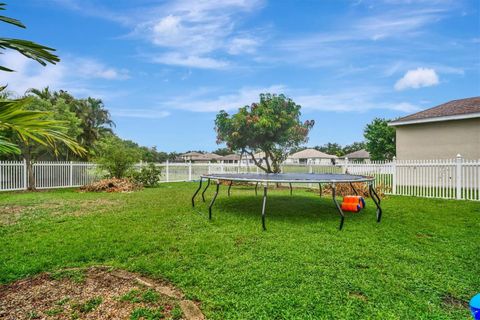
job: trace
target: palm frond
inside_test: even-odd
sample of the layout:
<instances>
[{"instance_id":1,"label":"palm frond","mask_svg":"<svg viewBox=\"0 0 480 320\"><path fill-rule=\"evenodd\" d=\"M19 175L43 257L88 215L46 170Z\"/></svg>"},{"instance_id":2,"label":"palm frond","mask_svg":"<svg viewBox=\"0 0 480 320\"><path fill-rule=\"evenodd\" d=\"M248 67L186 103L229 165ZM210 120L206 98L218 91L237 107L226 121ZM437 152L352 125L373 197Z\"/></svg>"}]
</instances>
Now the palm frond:
<instances>
[{"instance_id":1,"label":"palm frond","mask_svg":"<svg viewBox=\"0 0 480 320\"><path fill-rule=\"evenodd\" d=\"M17 27L26 28L26 26L20 21L16 19L4 16L0 16L0 21L1 21L17 26ZM3 8L2 10L4 10Z\"/></svg>"},{"instance_id":2,"label":"palm frond","mask_svg":"<svg viewBox=\"0 0 480 320\"><path fill-rule=\"evenodd\" d=\"M74 153L80 155L86 154L86 150L82 147L74 140L64 133L66 129L65 124L67 123L60 121L47 118L51 113L40 111L25 110L25 107L31 102L32 98L25 98L20 100L0 101L0 130L10 130L16 134L20 140L27 144L32 141L51 148L57 153L57 143L62 143Z\"/></svg>"},{"instance_id":3,"label":"palm frond","mask_svg":"<svg viewBox=\"0 0 480 320\"><path fill-rule=\"evenodd\" d=\"M56 51L55 49L46 46L40 45L31 41L27 40L16 39L8 38L0 38L0 49L11 49L16 51L20 53L26 57L34 60L41 64L41 65L46 66L47 62L50 63L55 64L60 61L59 57L50 52Z\"/></svg>"}]
</instances>

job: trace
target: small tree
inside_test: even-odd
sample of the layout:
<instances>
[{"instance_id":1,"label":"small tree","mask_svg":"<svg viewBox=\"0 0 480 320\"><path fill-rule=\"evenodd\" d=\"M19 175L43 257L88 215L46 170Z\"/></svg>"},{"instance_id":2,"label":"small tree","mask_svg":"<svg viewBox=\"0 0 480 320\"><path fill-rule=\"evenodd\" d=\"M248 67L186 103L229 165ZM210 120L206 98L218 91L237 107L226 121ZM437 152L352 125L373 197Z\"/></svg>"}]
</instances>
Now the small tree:
<instances>
[{"instance_id":1,"label":"small tree","mask_svg":"<svg viewBox=\"0 0 480 320\"><path fill-rule=\"evenodd\" d=\"M343 149L343 153L344 155L347 154L367 148L365 142L361 141L363 142L353 142L352 144L344 146Z\"/></svg>"},{"instance_id":2,"label":"small tree","mask_svg":"<svg viewBox=\"0 0 480 320\"><path fill-rule=\"evenodd\" d=\"M281 170L280 166L292 149L308 141L307 135L314 124L313 120L302 123L300 119L300 106L284 95L266 94L260 94L260 103L254 103L250 106L241 107L236 114L230 115L223 110L218 113L215 122L215 129L217 133L217 144L226 143L228 148L233 151L239 151L243 154L247 153L259 168L268 173L277 173ZM257 151L264 152L263 162L254 156Z\"/></svg>"},{"instance_id":3,"label":"small tree","mask_svg":"<svg viewBox=\"0 0 480 320\"><path fill-rule=\"evenodd\" d=\"M337 143L330 143L330 142L325 144L322 146L318 146L314 148L322 152L332 155L340 156L344 155L343 150L341 145Z\"/></svg>"},{"instance_id":4,"label":"small tree","mask_svg":"<svg viewBox=\"0 0 480 320\"><path fill-rule=\"evenodd\" d=\"M99 141L98 146L98 155L97 162L100 166L100 167L108 172L110 177L115 178L124 178L131 167L136 163L140 161L141 155L138 149L133 148L129 146L117 137L112 135Z\"/></svg>"},{"instance_id":5,"label":"small tree","mask_svg":"<svg viewBox=\"0 0 480 320\"><path fill-rule=\"evenodd\" d=\"M388 120L379 118L375 118L371 123L367 125L364 131L364 136L366 140L366 148L369 153L372 160L391 160L395 156L396 152L396 133L394 128L388 125Z\"/></svg>"}]
</instances>

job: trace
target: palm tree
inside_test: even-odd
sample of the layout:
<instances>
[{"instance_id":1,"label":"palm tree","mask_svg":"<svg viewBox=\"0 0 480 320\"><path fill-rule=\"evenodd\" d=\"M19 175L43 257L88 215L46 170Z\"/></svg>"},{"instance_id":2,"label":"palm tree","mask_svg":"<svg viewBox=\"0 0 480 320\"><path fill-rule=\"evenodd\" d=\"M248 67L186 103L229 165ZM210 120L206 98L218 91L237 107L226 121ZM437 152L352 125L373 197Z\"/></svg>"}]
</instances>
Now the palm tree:
<instances>
[{"instance_id":1,"label":"palm tree","mask_svg":"<svg viewBox=\"0 0 480 320\"><path fill-rule=\"evenodd\" d=\"M7 130L25 144L29 144L29 140L51 148L56 152L58 143L63 143L73 152L77 154L85 153L85 149L79 145L76 141L67 136L64 132L66 129L63 122L57 120L49 119L50 113L48 112L27 110L26 106L31 103L31 98L22 98L24 99L0 101L0 133ZM5 150L5 144L0 144L0 152L19 152L19 147L8 141L7 146Z\"/></svg>"},{"instance_id":2,"label":"palm tree","mask_svg":"<svg viewBox=\"0 0 480 320\"><path fill-rule=\"evenodd\" d=\"M83 131L80 137L80 143L88 149L91 149L96 141L106 134L113 132L111 128L115 126L115 124L111 119L110 113L105 107L102 100L89 97L90 98L79 100L75 106L77 117L81 119L81 126Z\"/></svg>"},{"instance_id":3,"label":"palm tree","mask_svg":"<svg viewBox=\"0 0 480 320\"><path fill-rule=\"evenodd\" d=\"M5 139L3 133L8 132L10 136L14 136L14 140L20 141L22 148L29 148L32 143L37 143L48 147L58 153L58 143L62 143L74 153L78 155L84 155L87 151L74 140L64 133L67 129L61 121L49 119L50 114L48 112L27 110L26 106L31 103L31 98L24 98L17 100L12 100L0 101L0 153L15 153L19 154L21 151L18 145L10 141ZM25 159L27 163L27 172L29 180L29 189L35 189L33 171L29 152L24 152Z\"/></svg>"}]
</instances>

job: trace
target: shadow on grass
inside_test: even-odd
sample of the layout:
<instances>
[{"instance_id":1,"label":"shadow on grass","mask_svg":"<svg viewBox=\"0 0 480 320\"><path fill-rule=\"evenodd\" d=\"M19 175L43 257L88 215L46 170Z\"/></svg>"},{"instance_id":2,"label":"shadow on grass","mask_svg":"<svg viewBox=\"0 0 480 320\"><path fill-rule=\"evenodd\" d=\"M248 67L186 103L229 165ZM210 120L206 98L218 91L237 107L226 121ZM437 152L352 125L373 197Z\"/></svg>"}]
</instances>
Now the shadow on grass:
<instances>
[{"instance_id":1,"label":"shadow on grass","mask_svg":"<svg viewBox=\"0 0 480 320\"><path fill-rule=\"evenodd\" d=\"M292 195L275 194L275 189L267 196L266 211L266 216L267 222L282 221L288 221L294 224L311 224L320 222L331 223L339 223L340 219L340 215L337 210L331 196L317 197L310 196L300 193ZM259 194L258 196L245 194L244 192L236 195L232 189L232 196L228 197L226 194L220 193L213 207L213 218L225 215L233 216L237 216L241 218L254 218L260 221L261 215L263 196ZM374 220L375 211L373 203L368 203L367 208L360 213L345 212L346 220ZM207 208L211 200L212 196L210 194L202 208Z\"/></svg>"}]
</instances>

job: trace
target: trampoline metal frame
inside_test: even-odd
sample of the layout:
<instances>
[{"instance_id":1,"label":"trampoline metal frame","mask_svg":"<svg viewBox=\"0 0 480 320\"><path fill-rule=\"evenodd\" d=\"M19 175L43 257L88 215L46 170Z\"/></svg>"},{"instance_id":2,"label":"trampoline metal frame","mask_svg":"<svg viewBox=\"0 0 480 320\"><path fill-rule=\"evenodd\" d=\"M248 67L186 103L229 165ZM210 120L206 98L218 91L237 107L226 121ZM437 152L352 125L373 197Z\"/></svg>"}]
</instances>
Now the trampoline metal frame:
<instances>
[{"instance_id":1,"label":"trampoline metal frame","mask_svg":"<svg viewBox=\"0 0 480 320\"><path fill-rule=\"evenodd\" d=\"M202 188L203 180L206 179L207 183L201 194L202 201L206 202L205 197L205 193L211 184L211 180L216 180L216 189L208 208L209 212L209 219L212 220L212 208L218 196L220 185L220 181L229 181L227 194L229 198L231 195L231 188L234 181L247 182L255 182L255 195L257 196L259 182L264 184L262 207L262 226L263 230L266 230L266 206L268 183L289 183L290 195L293 195L292 183L318 183L319 187L319 195L322 196L322 183L327 184L331 184L332 188L332 199L340 216L340 221L339 230L342 230L344 223L345 215L339 203L336 198L336 184L349 183L356 196L358 192L352 184L357 182L364 183L368 183L368 187L369 193L376 206L376 218L377 222L381 222L382 210L380 205L381 200L375 190L373 183L376 178L356 175L348 175L350 176L354 176L358 179L331 180L327 179L308 179L302 180L298 179L286 180L270 179L238 178L238 175L220 174L212 174L210 175L202 175L199 181L199 185L192 197L191 202L193 208L195 205L195 198Z\"/></svg>"}]
</instances>

